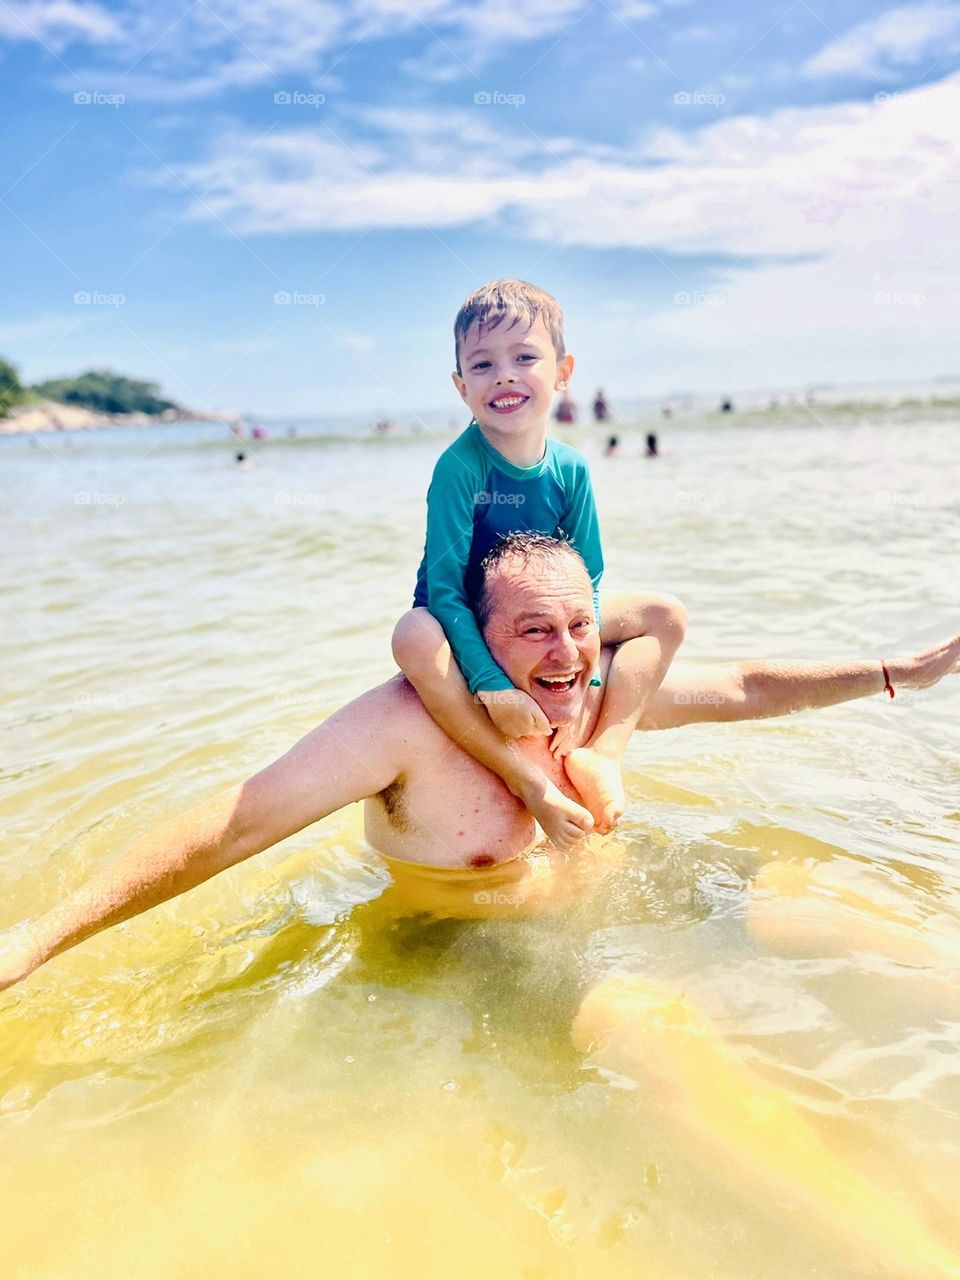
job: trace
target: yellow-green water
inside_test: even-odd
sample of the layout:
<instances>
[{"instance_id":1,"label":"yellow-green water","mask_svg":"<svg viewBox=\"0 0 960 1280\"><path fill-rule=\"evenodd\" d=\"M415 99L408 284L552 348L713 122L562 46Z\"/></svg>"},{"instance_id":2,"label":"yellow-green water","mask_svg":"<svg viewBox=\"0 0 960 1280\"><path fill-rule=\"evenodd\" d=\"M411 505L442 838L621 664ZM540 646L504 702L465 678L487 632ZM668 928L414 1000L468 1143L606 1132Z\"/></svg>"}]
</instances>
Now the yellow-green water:
<instances>
[{"instance_id":1,"label":"yellow-green water","mask_svg":"<svg viewBox=\"0 0 960 1280\"><path fill-rule=\"evenodd\" d=\"M459 921L395 915L384 865L361 845L359 811L346 811L179 899L64 954L0 999L0 1242L5 1276L309 1276L702 1277L749 1280L953 1274L919 1258L920 1244L960 1258L955 1189L960 1139L960 987L944 966L956 955L960 911L959 680L925 691L780 720L640 736L629 755L627 817L581 897L536 918ZM0 928L42 911L145 828L260 768L340 704L391 674L389 629L408 602L422 541L423 495L441 439L271 440L251 447L252 467L239 471L217 427L0 440L4 598ZM663 424L661 460L645 463L628 431L626 457L607 461L587 429L569 436L590 453L605 535L609 585L672 589L689 605L687 660L908 653L956 630L958 610L957 424L950 415L834 413L812 420ZM800 1115L817 1140L810 1165L832 1159L917 1227L918 1262L888 1253L881 1212L838 1229L815 1177L779 1178L750 1132L738 1144L715 1113L680 1090L666 1048L614 1066L573 1046L569 1027L589 986L616 972L638 973L683 996L713 1030L693 1043L693 1066L741 1058L754 1074L757 1113ZM769 863L801 876L800 911L813 900L812 949L785 945L797 931Z\"/></svg>"}]
</instances>

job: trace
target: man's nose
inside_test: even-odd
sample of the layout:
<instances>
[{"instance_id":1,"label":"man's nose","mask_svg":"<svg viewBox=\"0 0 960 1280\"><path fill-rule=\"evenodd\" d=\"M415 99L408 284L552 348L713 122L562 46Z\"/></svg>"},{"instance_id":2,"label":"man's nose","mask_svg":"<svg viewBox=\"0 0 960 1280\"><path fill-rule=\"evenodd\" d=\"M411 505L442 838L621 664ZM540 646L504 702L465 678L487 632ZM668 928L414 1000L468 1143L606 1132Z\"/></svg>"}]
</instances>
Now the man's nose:
<instances>
[{"instance_id":1,"label":"man's nose","mask_svg":"<svg viewBox=\"0 0 960 1280\"><path fill-rule=\"evenodd\" d=\"M557 660L563 659L573 662L579 657L579 650L575 639L569 630L564 629L557 632L552 645L550 655L552 659Z\"/></svg>"}]
</instances>

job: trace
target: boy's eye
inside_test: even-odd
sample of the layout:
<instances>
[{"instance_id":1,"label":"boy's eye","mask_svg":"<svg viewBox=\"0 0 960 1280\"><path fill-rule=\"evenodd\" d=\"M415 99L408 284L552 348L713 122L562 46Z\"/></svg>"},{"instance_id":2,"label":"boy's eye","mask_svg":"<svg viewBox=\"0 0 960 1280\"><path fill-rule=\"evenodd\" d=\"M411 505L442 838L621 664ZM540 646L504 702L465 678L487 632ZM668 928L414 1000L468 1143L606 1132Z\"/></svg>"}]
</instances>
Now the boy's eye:
<instances>
[{"instance_id":1,"label":"boy's eye","mask_svg":"<svg viewBox=\"0 0 960 1280\"><path fill-rule=\"evenodd\" d=\"M480 362L472 366L472 371L476 371L485 368L489 367L489 362Z\"/></svg>"}]
</instances>

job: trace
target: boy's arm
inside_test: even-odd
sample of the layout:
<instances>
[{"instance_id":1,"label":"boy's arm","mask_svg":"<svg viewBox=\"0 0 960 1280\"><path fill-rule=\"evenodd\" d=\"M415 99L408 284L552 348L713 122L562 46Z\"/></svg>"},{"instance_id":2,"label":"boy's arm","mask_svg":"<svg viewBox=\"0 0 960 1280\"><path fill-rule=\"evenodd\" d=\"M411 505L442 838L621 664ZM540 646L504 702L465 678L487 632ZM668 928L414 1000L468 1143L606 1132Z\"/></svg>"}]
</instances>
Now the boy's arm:
<instances>
[{"instance_id":1,"label":"boy's arm","mask_svg":"<svg viewBox=\"0 0 960 1280\"><path fill-rule=\"evenodd\" d=\"M585 459L577 455L573 461L564 467L564 479L569 495L568 506L563 518L561 526L583 559L593 584L594 610L598 625L600 621L599 585L604 566L598 518L589 470Z\"/></svg>"},{"instance_id":2,"label":"boy's arm","mask_svg":"<svg viewBox=\"0 0 960 1280\"><path fill-rule=\"evenodd\" d=\"M428 608L441 625L471 693L512 689L512 683L490 654L466 596L465 577L471 547L475 504L483 480L468 464L455 456L443 455L438 463L427 496L426 574Z\"/></svg>"}]
</instances>

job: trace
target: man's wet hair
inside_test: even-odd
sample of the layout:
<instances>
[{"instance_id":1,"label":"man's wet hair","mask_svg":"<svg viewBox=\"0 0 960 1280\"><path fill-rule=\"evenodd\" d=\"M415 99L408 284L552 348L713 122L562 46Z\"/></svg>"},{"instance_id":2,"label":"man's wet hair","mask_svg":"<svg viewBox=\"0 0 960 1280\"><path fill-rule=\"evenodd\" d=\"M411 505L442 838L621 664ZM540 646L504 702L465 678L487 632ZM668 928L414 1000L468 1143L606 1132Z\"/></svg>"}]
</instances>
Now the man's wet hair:
<instances>
[{"instance_id":1,"label":"man's wet hair","mask_svg":"<svg viewBox=\"0 0 960 1280\"><path fill-rule=\"evenodd\" d=\"M564 358L563 319L561 307L554 297L531 283L513 278L506 278L487 283L470 295L462 305L456 317L454 326L456 370L461 377L460 347L475 322L482 336L484 328L490 330L498 327L505 317L512 321L511 327L521 321L527 329L534 324L538 316L542 316L545 326L551 337L558 362Z\"/></svg>"},{"instance_id":2,"label":"man's wet hair","mask_svg":"<svg viewBox=\"0 0 960 1280\"><path fill-rule=\"evenodd\" d=\"M517 531L504 536L488 551L479 564L475 582L471 584L470 604L482 632L493 612L494 604L489 585L497 576L497 571L504 562L517 563L521 570L533 565L560 564L574 562L587 574L586 567L579 553L567 537L547 535L535 532Z\"/></svg>"}]
</instances>

